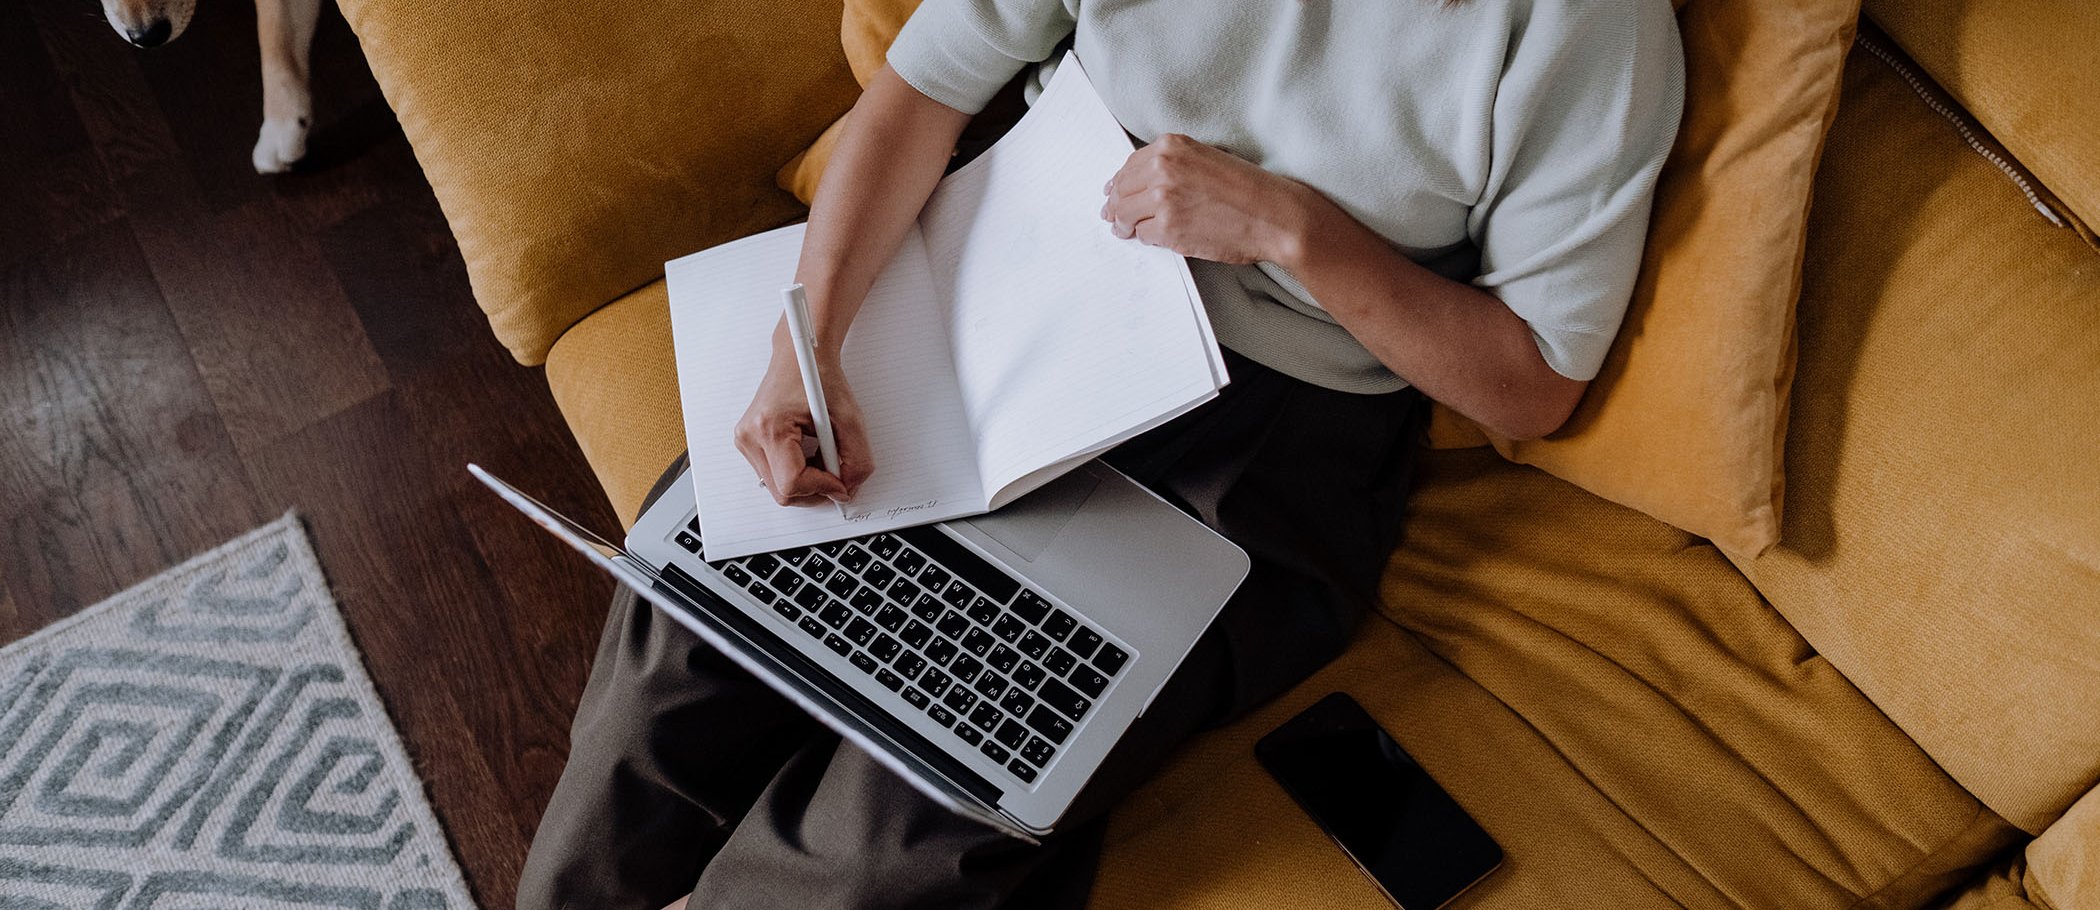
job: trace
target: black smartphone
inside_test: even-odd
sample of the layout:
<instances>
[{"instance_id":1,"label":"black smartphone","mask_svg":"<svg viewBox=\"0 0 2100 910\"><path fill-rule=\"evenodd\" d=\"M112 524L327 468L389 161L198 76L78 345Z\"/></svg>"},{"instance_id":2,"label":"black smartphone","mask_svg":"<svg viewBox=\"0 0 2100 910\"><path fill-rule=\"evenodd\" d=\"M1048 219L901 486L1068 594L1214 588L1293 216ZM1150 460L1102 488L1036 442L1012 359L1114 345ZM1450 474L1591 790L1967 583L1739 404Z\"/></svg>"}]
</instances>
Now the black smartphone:
<instances>
[{"instance_id":1,"label":"black smartphone","mask_svg":"<svg viewBox=\"0 0 2100 910\"><path fill-rule=\"evenodd\" d=\"M1349 695L1337 691L1259 740L1255 754L1266 770L1379 887L1403 910L1437 910L1494 870L1502 863L1502 850Z\"/></svg>"}]
</instances>

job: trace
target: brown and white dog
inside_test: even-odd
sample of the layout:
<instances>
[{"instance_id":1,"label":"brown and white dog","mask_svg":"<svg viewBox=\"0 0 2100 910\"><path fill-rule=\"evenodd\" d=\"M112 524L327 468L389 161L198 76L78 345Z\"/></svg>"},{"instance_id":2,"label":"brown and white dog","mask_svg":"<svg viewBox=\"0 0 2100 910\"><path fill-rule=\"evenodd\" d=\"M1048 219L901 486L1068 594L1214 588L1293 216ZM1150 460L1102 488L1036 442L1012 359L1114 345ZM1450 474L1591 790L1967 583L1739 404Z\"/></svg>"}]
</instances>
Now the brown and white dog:
<instances>
[{"instance_id":1,"label":"brown and white dog","mask_svg":"<svg viewBox=\"0 0 2100 910\"><path fill-rule=\"evenodd\" d=\"M258 173L282 173L303 157L312 114L309 81L310 51L322 0L256 0L264 100L263 121L251 160ZM159 46L181 35L191 20L196 0L102 0L103 14L112 27L129 42L144 49Z\"/></svg>"}]
</instances>

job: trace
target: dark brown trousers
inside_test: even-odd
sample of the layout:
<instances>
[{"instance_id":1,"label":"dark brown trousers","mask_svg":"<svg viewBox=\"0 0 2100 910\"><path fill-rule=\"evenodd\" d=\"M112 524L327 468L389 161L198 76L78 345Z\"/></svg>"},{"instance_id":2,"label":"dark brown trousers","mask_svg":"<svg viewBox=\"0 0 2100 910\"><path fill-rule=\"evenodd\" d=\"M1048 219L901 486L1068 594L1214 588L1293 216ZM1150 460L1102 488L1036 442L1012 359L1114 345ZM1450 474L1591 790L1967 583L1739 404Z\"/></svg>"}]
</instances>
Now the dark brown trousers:
<instances>
[{"instance_id":1,"label":"dark brown trousers","mask_svg":"<svg viewBox=\"0 0 2100 910\"><path fill-rule=\"evenodd\" d=\"M1106 460L1247 549L1255 564L1248 578L1154 703L1117 746L1054 834L1041 846L1027 846L937 805L625 590L616 596L572 730L571 756L536 835L518 893L520 910L654 910L691 893L690 908L967 908L1082 907L1087 900L1106 812L1154 771L1180 741L1275 697L1337 655L1372 602L1385 559L1398 540L1403 503L1425 411L1413 390L1370 396L1327 391L1229 354L1232 384L1210 403L1113 451ZM651 495L652 502L680 468L675 464Z\"/></svg>"}]
</instances>

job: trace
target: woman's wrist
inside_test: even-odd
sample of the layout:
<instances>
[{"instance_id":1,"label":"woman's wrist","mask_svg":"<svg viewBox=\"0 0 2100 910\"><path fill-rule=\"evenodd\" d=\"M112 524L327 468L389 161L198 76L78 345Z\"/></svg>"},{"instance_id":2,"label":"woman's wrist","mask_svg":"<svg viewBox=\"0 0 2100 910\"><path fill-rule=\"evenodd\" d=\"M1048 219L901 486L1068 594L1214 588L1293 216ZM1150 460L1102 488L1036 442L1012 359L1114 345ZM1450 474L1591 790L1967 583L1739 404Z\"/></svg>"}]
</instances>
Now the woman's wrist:
<instances>
[{"instance_id":1,"label":"woman's wrist","mask_svg":"<svg viewBox=\"0 0 2100 910\"><path fill-rule=\"evenodd\" d=\"M1331 227L1327 223L1330 216L1340 212L1331 202L1310 187L1290 180L1288 190L1282 195L1281 204L1274 209L1278 215L1271 232L1266 259L1294 273L1304 266L1319 237L1331 233Z\"/></svg>"}]
</instances>

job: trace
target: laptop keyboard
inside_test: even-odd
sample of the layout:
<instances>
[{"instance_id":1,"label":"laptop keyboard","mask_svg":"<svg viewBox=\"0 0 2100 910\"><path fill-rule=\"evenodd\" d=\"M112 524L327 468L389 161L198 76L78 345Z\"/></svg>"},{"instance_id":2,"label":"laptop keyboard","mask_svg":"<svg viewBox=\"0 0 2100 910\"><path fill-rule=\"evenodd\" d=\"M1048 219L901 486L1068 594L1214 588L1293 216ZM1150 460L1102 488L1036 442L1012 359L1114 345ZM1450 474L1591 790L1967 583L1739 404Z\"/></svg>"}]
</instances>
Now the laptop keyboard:
<instances>
[{"instance_id":1,"label":"laptop keyboard","mask_svg":"<svg viewBox=\"0 0 2100 910\"><path fill-rule=\"evenodd\" d=\"M1033 783L1128 662L1129 654L1087 624L932 527L921 527L709 564L803 633L820 642L1022 782ZM701 554L696 520L675 537L682 549Z\"/></svg>"}]
</instances>

